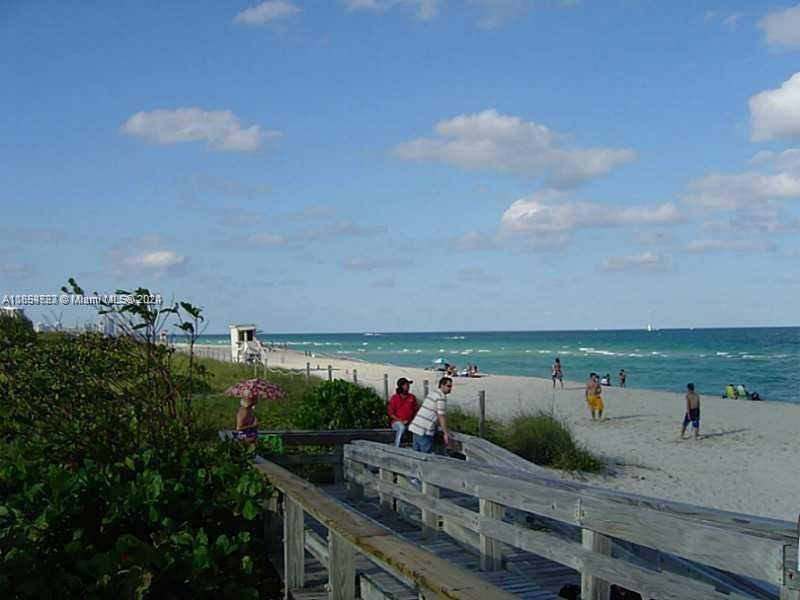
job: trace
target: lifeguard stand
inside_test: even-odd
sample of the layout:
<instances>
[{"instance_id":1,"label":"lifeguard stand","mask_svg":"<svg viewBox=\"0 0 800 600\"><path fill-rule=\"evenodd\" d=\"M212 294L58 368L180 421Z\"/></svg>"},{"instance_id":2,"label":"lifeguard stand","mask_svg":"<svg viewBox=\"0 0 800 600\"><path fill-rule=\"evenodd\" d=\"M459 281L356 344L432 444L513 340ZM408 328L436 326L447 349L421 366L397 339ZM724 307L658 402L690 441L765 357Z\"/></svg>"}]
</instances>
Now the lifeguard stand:
<instances>
[{"instance_id":1,"label":"lifeguard stand","mask_svg":"<svg viewBox=\"0 0 800 600\"><path fill-rule=\"evenodd\" d=\"M254 343L256 338L256 326L252 324L239 324L237 325L230 325L231 352L232 362L242 362L246 354L248 343Z\"/></svg>"}]
</instances>

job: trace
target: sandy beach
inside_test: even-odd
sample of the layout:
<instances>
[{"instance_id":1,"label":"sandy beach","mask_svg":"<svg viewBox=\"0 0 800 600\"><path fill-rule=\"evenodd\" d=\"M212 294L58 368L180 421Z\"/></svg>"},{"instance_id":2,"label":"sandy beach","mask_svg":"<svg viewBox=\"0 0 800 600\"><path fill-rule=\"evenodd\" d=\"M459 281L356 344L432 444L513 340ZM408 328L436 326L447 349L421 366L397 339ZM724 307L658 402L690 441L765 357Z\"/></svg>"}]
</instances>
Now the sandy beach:
<instances>
[{"instance_id":1,"label":"sandy beach","mask_svg":"<svg viewBox=\"0 0 800 600\"><path fill-rule=\"evenodd\" d=\"M701 439L680 439L680 430L684 409L683 382L676 382L676 393L617 387L604 387L605 421L592 423L584 398L584 382L568 381L554 391L550 380L490 374L481 378L456 378L450 402L468 411L477 411L479 390L486 391L487 418L506 419L521 411L552 410L571 426L578 440L608 462L608 473L600 476L580 476L585 482L612 489L760 516L796 521L800 510L800 481L793 467L800 463L798 432L800 405L776 402L754 402L702 396ZM403 376L413 380L412 392L421 400L425 378L433 384L439 374L435 371L361 362L318 355L307 357L302 351L278 350L269 353L268 366L304 370L307 362L311 362L312 374L326 378L328 364L334 367L334 377L352 380L356 368L359 383L371 385L383 395L385 372L389 375L390 391L398 377ZM553 470L553 474L566 479L575 476Z\"/></svg>"}]
</instances>

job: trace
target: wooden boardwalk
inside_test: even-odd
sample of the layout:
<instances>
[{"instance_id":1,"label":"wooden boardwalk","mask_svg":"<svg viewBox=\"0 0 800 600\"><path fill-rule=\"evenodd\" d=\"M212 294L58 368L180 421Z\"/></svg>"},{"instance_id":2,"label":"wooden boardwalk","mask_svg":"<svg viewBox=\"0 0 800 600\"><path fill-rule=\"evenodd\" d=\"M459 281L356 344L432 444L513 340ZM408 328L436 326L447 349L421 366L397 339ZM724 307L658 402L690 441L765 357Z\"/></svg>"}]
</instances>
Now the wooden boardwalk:
<instances>
[{"instance_id":1,"label":"wooden boardwalk","mask_svg":"<svg viewBox=\"0 0 800 600\"><path fill-rule=\"evenodd\" d=\"M283 438L305 446L318 437L321 444L335 447L332 455L314 456L313 463L334 465L335 484L317 487L271 461L259 458L256 465L278 492L269 499L269 540L283 540L271 551L271 559L282 571L288 598L341 600L418 599L443 598L483 600L581 598L585 600L609 600L614 586L641 593L641 597L671 600L800 600L800 564L798 560L798 531L795 524L616 492L557 479L520 458L479 439L459 435L461 459L421 454L382 443L359 441L360 432L293 432ZM278 458L287 467L302 464L300 455ZM391 432L378 430L366 433L383 441Z\"/></svg>"}]
</instances>

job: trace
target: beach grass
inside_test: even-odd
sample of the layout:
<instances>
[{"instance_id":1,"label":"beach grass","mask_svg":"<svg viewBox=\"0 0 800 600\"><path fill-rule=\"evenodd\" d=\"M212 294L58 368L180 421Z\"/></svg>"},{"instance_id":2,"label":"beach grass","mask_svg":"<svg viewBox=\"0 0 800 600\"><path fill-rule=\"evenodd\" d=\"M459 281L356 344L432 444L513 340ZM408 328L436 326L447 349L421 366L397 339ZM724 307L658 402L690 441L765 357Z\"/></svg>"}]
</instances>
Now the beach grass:
<instances>
[{"instance_id":1,"label":"beach grass","mask_svg":"<svg viewBox=\"0 0 800 600\"><path fill-rule=\"evenodd\" d=\"M511 420L506 429L506 448L518 455L536 464L569 471L602 472L605 468L605 463L576 441L568 425L547 412L539 411L535 413L518 415Z\"/></svg>"}]
</instances>

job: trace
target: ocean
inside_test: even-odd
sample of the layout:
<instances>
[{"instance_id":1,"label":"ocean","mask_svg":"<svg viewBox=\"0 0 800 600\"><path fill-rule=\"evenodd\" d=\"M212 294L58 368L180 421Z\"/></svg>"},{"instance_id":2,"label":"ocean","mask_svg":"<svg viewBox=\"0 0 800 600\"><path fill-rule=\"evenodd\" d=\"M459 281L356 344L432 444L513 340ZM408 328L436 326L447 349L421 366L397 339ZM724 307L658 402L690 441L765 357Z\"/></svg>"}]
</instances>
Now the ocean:
<instances>
[{"instance_id":1,"label":"ocean","mask_svg":"<svg viewBox=\"0 0 800 600\"><path fill-rule=\"evenodd\" d=\"M372 332L332 334L274 334L259 331L259 339L287 345L291 349L411 367L431 367L438 358L462 368L469 363L477 364L480 372L549 378L551 365L556 357L560 357L565 379L583 382L591 371L611 374L612 384L617 386L619 369L627 371L627 387L683 392L688 382L693 382L701 394L722 395L725 384L745 384L749 390L758 392L764 400L800 402L800 327L772 327L763 328L689 329L591 331L382 333ZM229 344L228 333L201 336L197 343L210 344Z\"/></svg>"}]
</instances>

